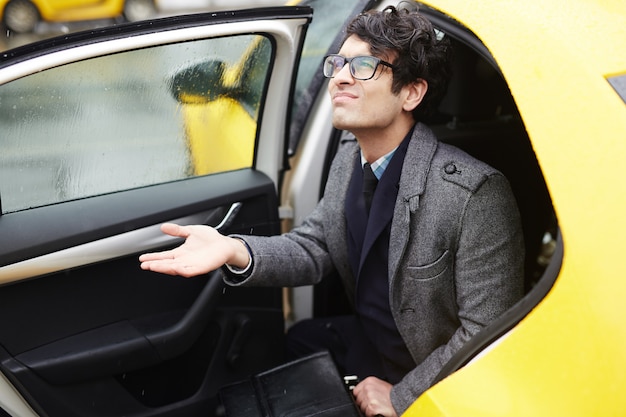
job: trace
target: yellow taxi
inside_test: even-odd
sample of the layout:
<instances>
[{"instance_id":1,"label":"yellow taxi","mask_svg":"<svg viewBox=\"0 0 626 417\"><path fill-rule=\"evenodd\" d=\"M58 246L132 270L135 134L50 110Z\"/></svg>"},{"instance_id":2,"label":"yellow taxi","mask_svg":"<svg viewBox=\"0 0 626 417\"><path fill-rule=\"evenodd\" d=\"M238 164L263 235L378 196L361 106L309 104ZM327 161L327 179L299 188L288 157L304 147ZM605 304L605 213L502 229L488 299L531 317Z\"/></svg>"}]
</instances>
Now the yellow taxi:
<instances>
[{"instance_id":1,"label":"yellow taxi","mask_svg":"<svg viewBox=\"0 0 626 417\"><path fill-rule=\"evenodd\" d=\"M148 18L154 14L155 8L153 0L0 0L0 17L4 25L8 30L18 33L32 32L40 21L53 22L67 22L87 20L117 18L122 16L131 21Z\"/></svg>"},{"instance_id":2,"label":"yellow taxi","mask_svg":"<svg viewBox=\"0 0 626 417\"><path fill-rule=\"evenodd\" d=\"M225 288L216 272L188 280L141 271L136 255L180 244L159 232L162 222L215 225L222 233L274 235L300 224L319 201L332 158L346 134L331 127L331 109L320 65L325 54L337 52L345 23L366 8L417 7L454 46L453 77L440 109L427 122L442 141L454 144L499 169L509 179L520 209L526 245L526 294L522 300L472 339L449 359L432 385L404 414L409 417L536 416L626 416L626 326L623 316L626 288L621 257L626 244L626 185L620 167L626 151L626 6L622 0L425 1L305 0L294 6L176 16L73 34L2 52L0 61L0 316L0 415L86 417L223 416L218 388L284 362L282 348L285 326L303 318L342 313L348 304L332 276L315 286L283 291L278 288Z\"/></svg>"}]
</instances>

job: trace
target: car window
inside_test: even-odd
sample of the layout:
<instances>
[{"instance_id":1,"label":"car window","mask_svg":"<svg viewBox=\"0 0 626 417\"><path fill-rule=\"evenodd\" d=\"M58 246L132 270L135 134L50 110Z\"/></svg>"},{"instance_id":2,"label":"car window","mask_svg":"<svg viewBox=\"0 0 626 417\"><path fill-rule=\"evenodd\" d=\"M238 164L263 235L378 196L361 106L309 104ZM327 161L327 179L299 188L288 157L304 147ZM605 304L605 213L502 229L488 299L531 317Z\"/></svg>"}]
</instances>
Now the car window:
<instances>
[{"instance_id":1,"label":"car window","mask_svg":"<svg viewBox=\"0 0 626 417\"><path fill-rule=\"evenodd\" d=\"M271 41L262 35L241 35L160 46L99 57L54 68L0 85L0 194L3 213L15 211L207 174L249 167L253 164L257 114L271 59Z\"/></svg>"},{"instance_id":2,"label":"car window","mask_svg":"<svg viewBox=\"0 0 626 417\"><path fill-rule=\"evenodd\" d=\"M626 103L626 75L621 75L617 76L609 77L608 80L611 85L615 90L624 102Z\"/></svg>"},{"instance_id":3,"label":"car window","mask_svg":"<svg viewBox=\"0 0 626 417\"><path fill-rule=\"evenodd\" d=\"M314 9L313 19L308 29L298 70L295 89L292 122L289 143L289 154L294 153L312 104L316 97L324 80L321 71L321 65L323 58L342 38L342 32L347 22L354 16L366 8L367 0L344 0L340 1L332 0L306 0L301 3L310 6Z\"/></svg>"},{"instance_id":4,"label":"car window","mask_svg":"<svg viewBox=\"0 0 626 417\"><path fill-rule=\"evenodd\" d=\"M310 0L303 3L314 8L314 17L308 31L304 44L296 85L296 96L302 94L304 89L308 86L317 70L322 59L328 51L336 37L338 36L343 28L345 23L356 14L358 0L337 2L332 0Z\"/></svg>"}]
</instances>

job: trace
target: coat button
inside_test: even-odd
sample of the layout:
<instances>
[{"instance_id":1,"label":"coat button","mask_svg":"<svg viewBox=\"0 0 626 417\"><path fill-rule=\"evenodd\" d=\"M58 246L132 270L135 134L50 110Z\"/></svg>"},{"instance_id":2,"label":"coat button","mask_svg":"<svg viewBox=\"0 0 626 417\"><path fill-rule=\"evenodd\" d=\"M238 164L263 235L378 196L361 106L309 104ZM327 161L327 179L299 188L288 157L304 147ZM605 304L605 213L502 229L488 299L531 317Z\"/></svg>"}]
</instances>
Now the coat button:
<instances>
[{"instance_id":1,"label":"coat button","mask_svg":"<svg viewBox=\"0 0 626 417\"><path fill-rule=\"evenodd\" d=\"M452 163L449 164L445 166L444 171L445 173L450 175L456 173L457 171L457 170L456 166Z\"/></svg>"}]
</instances>

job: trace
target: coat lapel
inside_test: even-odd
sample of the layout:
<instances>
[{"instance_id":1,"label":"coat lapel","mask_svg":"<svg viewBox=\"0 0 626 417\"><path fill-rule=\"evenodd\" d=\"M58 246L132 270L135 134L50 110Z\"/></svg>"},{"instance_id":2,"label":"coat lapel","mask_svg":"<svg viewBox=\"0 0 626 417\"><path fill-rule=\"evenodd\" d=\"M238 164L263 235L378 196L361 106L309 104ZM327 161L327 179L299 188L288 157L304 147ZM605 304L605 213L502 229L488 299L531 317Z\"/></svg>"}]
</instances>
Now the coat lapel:
<instances>
[{"instance_id":1,"label":"coat lapel","mask_svg":"<svg viewBox=\"0 0 626 417\"><path fill-rule=\"evenodd\" d=\"M392 291L400 260L404 254L409 238L411 216L417 213L419 206L419 197L424 193L427 177L429 173L432 159L437 148L437 140L430 128L421 123L416 123L411 140L408 145L407 151L402 169L399 185L399 192L396 200L391 229L391 236L389 250L389 263L388 268L390 288Z\"/></svg>"}]
</instances>

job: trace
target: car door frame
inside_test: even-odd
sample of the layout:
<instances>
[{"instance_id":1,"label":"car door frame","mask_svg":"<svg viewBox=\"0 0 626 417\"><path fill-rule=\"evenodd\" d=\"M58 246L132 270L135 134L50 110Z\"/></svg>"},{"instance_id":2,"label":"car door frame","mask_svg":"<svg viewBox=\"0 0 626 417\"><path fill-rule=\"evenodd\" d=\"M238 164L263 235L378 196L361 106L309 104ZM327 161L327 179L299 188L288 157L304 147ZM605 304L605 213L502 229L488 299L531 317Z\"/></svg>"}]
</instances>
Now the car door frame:
<instances>
[{"instance_id":1,"label":"car door frame","mask_svg":"<svg viewBox=\"0 0 626 417\"><path fill-rule=\"evenodd\" d=\"M130 190L11 213L0 215L0 228L5 236L13 236L1 244L0 280L7 288L79 268L88 268L110 260L131 257L148 250L170 247L179 241L161 236L159 223L174 220L187 224L207 223L215 226L223 220L223 232L251 233L243 229L248 226L235 217L244 209L261 227L253 233L279 233L277 192L286 163L286 141L293 82L284 82L294 78L307 25L311 21L312 9L305 7L287 7L247 11L179 16L95 30L37 43L5 52L0 63L0 84L47 69L89 58L168 43L244 33L260 33L271 38L276 48L265 93L272 101L259 115L254 167L247 169ZM8 374L1 379L5 389L0 390L0 406L16 415L49 415L18 379ZM2 363L3 371L26 368L8 355ZM214 277L209 277L203 291L210 295L220 291L206 287L221 288ZM271 213L268 219L254 219L254 210ZM174 415L170 409L165 411L142 415ZM250 204L242 209L237 204L243 201ZM234 332L233 341L238 337L237 329L230 329Z\"/></svg>"}]
</instances>

